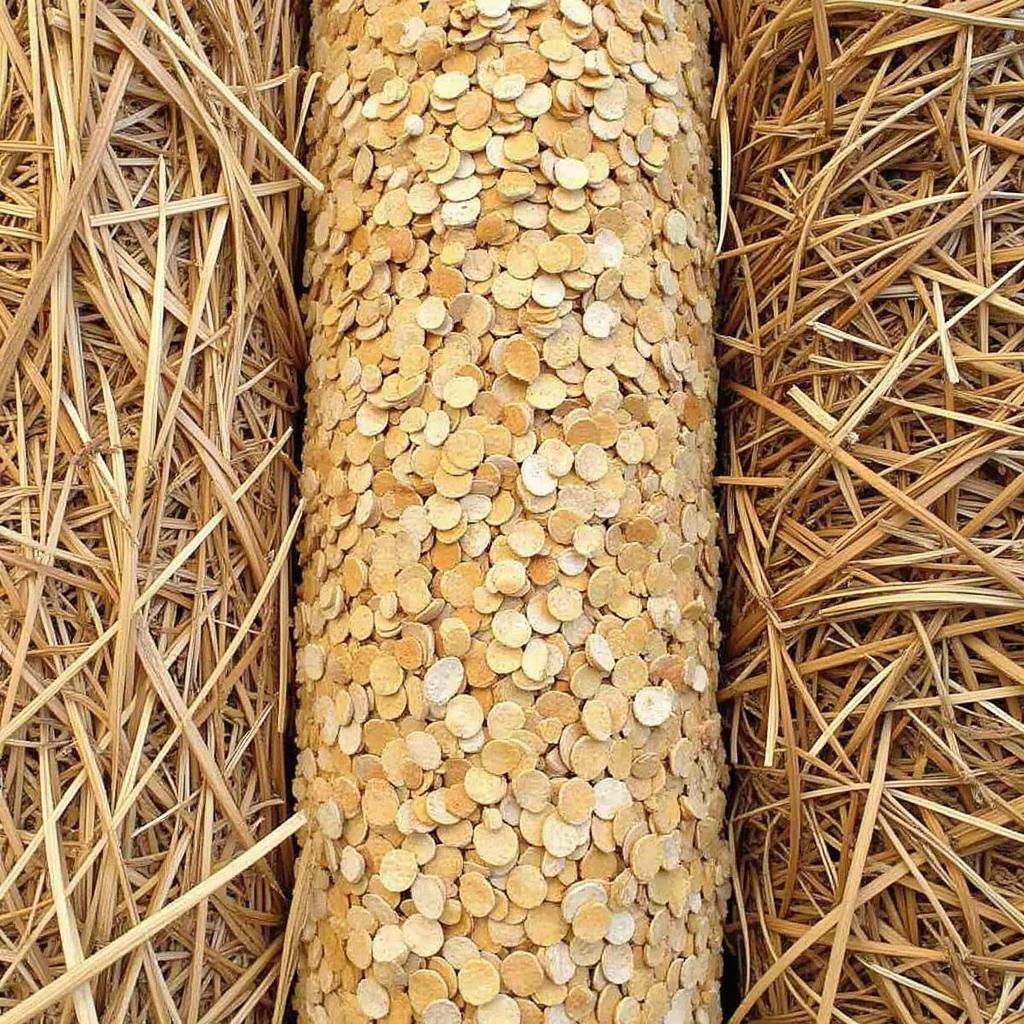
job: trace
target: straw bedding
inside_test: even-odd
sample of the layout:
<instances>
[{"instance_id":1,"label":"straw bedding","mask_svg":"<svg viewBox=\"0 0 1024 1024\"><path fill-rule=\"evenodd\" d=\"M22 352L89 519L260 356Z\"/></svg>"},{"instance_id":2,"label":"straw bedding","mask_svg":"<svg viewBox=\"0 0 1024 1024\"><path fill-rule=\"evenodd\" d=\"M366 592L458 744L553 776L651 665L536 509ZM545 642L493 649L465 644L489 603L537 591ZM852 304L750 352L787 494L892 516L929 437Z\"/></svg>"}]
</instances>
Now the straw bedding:
<instances>
[{"instance_id":1,"label":"straw bedding","mask_svg":"<svg viewBox=\"0 0 1024 1024\"><path fill-rule=\"evenodd\" d=\"M731 823L738 881L737 939L745 951L744 998L737 1017L751 1021L968 1022L1019 1020L1024 988L1020 965L1024 942L1024 729L1021 712L1024 689L1024 465L1021 270L1024 253L1024 39L1012 3L974 3L897 14L891 3L848 4L729 2L721 9L731 81L732 210L721 310L728 585L727 706L736 783Z\"/></svg>"},{"instance_id":2,"label":"straw bedding","mask_svg":"<svg viewBox=\"0 0 1024 1024\"><path fill-rule=\"evenodd\" d=\"M213 1022L270 1020L280 965L291 861L288 839L302 820L285 818L284 687L289 675L289 553L294 530L290 454L302 333L290 273L301 182L288 148L296 142L301 92L296 73L296 4L220 1L171 3L63 2L0 4L0 824L0 1021Z\"/></svg>"}]
</instances>

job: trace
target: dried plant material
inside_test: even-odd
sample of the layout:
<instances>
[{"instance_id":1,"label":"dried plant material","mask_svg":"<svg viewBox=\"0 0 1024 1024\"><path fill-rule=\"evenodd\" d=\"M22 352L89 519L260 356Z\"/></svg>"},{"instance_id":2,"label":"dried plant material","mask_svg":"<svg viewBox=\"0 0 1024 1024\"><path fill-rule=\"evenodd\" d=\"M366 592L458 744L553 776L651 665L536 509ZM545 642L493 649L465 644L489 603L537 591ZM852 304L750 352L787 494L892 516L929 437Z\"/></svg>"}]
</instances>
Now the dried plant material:
<instances>
[{"instance_id":1,"label":"dried plant material","mask_svg":"<svg viewBox=\"0 0 1024 1024\"><path fill-rule=\"evenodd\" d=\"M204 1022L272 1019L291 876L291 839L303 816L287 818L283 696L292 663L287 628L290 550L296 527L290 454L303 329L289 276L302 184L314 181L291 154L299 134L300 80L295 71L298 20L292 4L92 2L13 3L0 10L0 585L0 1014L4 1024L70 1021Z\"/></svg>"},{"instance_id":2,"label":"dried plant material","mask_svg":"<svg viewBox=\"0 0 1024 1024\"><path fill-rule=\"evenodd\" d=\"M299 755L295 795L311 820L302 861L316 873L303 927L296 1001L301 1022L386 1020L390 1024L539 1024L718 1021L724 906L728 888L720 724L715 702L718 564L712 482L716 380L710 323L714 234L707 122L710 102L706 10L698 3L592 5L581 0L487 1L462 7L320 2L312 25L313 66L323 76L310 121L311 164L328 189L310 205L308 414L301 486L307 509L298 615Z\"/></svg>"},{"instance_id":3,"label":"dried plant material","mask_svg":"<svg viewBox=\"0 0 1024 1024\"><path fill-rule=\"evenodd\" d=\"M768 1022L1009 1022L1022 1003L1024 770L1021 741L1024 635L1022 348L1024 23L1006 3L932 7L871 2L845 7L732 3L721 6L730 76L732 230L724 252L722 330L729 636L727 704L737 782L731 825L739 883L737 932L746 952L743 998L735 1019Z\"/></svg>"}]
</instances>

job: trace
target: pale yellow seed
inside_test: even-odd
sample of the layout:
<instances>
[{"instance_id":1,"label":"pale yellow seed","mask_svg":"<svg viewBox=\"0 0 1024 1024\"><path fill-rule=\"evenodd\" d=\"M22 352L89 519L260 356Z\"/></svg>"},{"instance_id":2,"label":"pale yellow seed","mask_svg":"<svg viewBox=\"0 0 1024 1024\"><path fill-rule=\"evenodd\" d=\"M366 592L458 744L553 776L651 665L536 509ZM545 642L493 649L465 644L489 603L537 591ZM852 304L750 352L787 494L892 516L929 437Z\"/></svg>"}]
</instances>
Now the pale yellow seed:
<instances>
[{"instance_id":1,"label":"pale yellow seed","mask_svg":"<svg viewBox=\"0 0 1024 1024\"><path fill-rule=\"evenodd\" d=\"M387 852L382 859L379 871L379 875L382 883L389 891L397 893L403 892L411 887L417 876L419 869L415 857L410 853L401 849L396 849Z\"/></svg>"},{"instance_id":2,"label":"pale yellow seed","mask_svg":"<svg viewBox=\"0 0 1024 1024\"><path fill-rule=\"evenodd\" d=\"M468 1005L481 1006L497 996L500 988L500 979L497 969L488 960L478 957L468 961L458 972L458 984L459 992Z\"/></svg>"}]
</instances>

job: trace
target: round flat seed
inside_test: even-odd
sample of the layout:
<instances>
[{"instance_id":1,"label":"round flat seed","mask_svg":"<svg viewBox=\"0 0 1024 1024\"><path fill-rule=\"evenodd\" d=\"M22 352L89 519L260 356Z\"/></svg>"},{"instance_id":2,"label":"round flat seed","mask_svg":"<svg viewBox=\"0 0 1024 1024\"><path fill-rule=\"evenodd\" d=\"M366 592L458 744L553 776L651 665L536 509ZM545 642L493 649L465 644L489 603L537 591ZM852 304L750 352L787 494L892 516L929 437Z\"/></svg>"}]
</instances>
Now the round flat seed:
<instances>
[{"instance_id":1,"label":"round flat seed","mask_svg":"<svg viewBox=\"0 0 1024 1024\"><path fill-rule=\"evenodd\" d=\"M581 779L568 779L562 786L559 792L557 806L560 817L570 824L580 825L588 821L593 810L595 800L593 790L589 783Z\"/></svg>"},{"instance_id":2,"label":"round flat seed","mask_svg":"<svg viewBox=\"0 0 1024 1024\"><path fill-rule=\"evenodd\" d=\"M539 144L537 138L531 133L521 132L503 139L502 152L505 160L512 164L532 164L537 158L539 154ZM515 95L520 96L521 92Z\"/></svg>"},{"instance_id":3,"label":"round flat seed","mask_svg":"<svg viewBox=\"0 0 1024 1024\"><path fill-rule=\"evenodd\" d=\"M533 682L543 682L548 674L548 667L551 654L549 647L544 641L536 638L528 643L523 651L521 667L524 675Z\"/></svg>"},{"instance_id":4,"label":"round flat seed","mask_svg":"<svg viewBox=\"0 0 1024 1024\"><path fill-rule=\"evenodd\" d=\"M552 813L545 820L542 831L542 838L544 846L548 853L556 857L569 857L580 843L579 829L562 820L559 815Z\"/></svg>"},{"instance_id":5,"label":"round flat seed","mask_svg":"<svg viewBox=\"0 0 1024 1024\"><path fill-rule=\"evenodd\" d=\"M475 765L470 768L465 777L464 786L467 793L477 804L484 806L498 803L504 797L507 788L504 779L500 776Z\"/></svg>"},{"instance_id":6,"label":"round flat seed","mask_svg":"<svg viewBox=\"0 0 1024 1024\"><path fill-rule=\"evenodd\" d=\"M436 971L429 969L422 969L413 972L409 977L408 992L411 1006L415 1014L422 1015L430 1005L440 1000L447 1000L448 992L448 987L443 977Z\"/></svg>"},{"instance_id":7,"label":"round flat seed","mask_svg":"<svg viewBox=\"0 0 1024 1024\"><path fill-rule=\"evenodd\" d=\"M412 898L418 913L433 920L439 920L444 912L445 902L445 893L443 883L434 876L420 875L415 880L412 887Z\"/></svg>"},{"instance_id":8,"label":"round flat seed","mask_svg":"<svg viewBox=\"0 0 1024 1024\"><path fill-rule=\"evenodd\" d=\"M634 967L632 949L626 945L619 946L607 945L602 953L601 960L602 972L607 980L613 984L623 985L629 982L633 975Z\"/></svg>"},{"instance_id":9,"label":"round flat seed","mask_svg":"<svg viewBox=\"0 0 1024 1024\"><path fill-rule=\"evenodd\" d=\"M543 243L538 250L538 263L543 270L550 274L560 274L570 269L573 257L570 247L560 240L553 240Z\"/></svg>"},{"instance_id":10,"label":"round flat seed","mask_svg":"<svg viewBox=\"0 0 1024 1024\"><path fill-rule=\"evenodd\" d=\"M465 739L475 736L483 726L484 718L483 709L475 697L469 694L458 694L449 701L445 710L445 725L454 736Z\"/></svg>"},{"instance_id":11,"label":"round flat seed","mask_svg":"<svg viewBox=\"0 0 1024 1024\"><path fill-rule=\"evenodd\" d=\"M495 302L503 308L511 310L517 309L524 305L530 297L532 290L532 279L521 280L509 273L501 273L494 281L491 287L491 293Z\"/></svg>"},{"instance_id":12,"label":"round flat seed","mask_svg":"<svg viewBox=\"0 0 1024 1024\"><path fill-rule=\"evenodd\" d=\"M498 995L500 988L500 977L497 969L486 959L478 957L468 961L458 972L458 987L459 993L467 1004L478 1007L489 1002Z\"/></svg>"},{"instance_id":13,"label":"round flat seed","mask_svg":"<svg viewBox=\"0 0 1024 1024\"><path fill-rule=\"evenodd\" d=\"M548 85L542 82L536 82L525 87L515 100L516 110L525 117L534 118L540 118L550 110L553 102L551 90Z\"/></svg>"},{"instance_id":14,"label":"round flat seed","mask_svg":"<svg viewBox=\"0 0 1024 1024\"><path fill-rule=\"evenodd\" d=\"M516 609L503 609L495 614L491 626L494 637L502 644L508 647L524 647L532 635L532 629L526 616Z\"/></svg>"},{"instance_id":15,"label":"round flat seed","mask_svg":"<svg viewBox=\"0 0 1024 1024\"><path fill-rule=\"evenodd\" d=\"M525 76L517 72L500 76L493 85L493 94L496 100L509 101L517 99L526 90L527 82Z\"/></svg>"},{"instance_id":16,"label":"round flat seed","mask_svg":"<svg viewBox=\"0 0 1024 1024\"><path fill-rule=\"evenodd\" d=\"M538 991L544 980L544 971L534 954L525 950L517 950L503 959L501 966L501 977L504 984L512 994L521 998L528 998Z\"/></svg>"},{"instance_id":17,"label":"round flat seed","mask_svg":"<svg viewBox=\"0 0 1024 1024\"><path fill-rule=\"evenodd\" d=\"M444 301L440 297L432 296L424 301L419 307L416 314L416 323L425 330L436 331L442 326L447 316Z\"/></svg>"},{"instance_id":18,"label":"round flat seed","mask_svg":"<svg viewBox=\"0 0 1024 1024\"><path fill-rule=\"evenodd\" d=\"M373 937L372 946L373 960L378 963L400 965L404 962L408 955L409 950L399 926L394 924L386 924L379 929Z\"/></svg>"},{"instance_id":19,"label":"round flat seed","mask_svg":"<svg viewBox=\"0 0 1024 1024\"><path fill-rule=\"evenodd\" d=\"M652 687L648 686L640 689L633 698L633 711L636 718L643 725L653 727L660 726L669 719L672 713L674 694L670 689L663 687Z\"/></svg>"},{"instance_id":20,"label":"round flat seed","mask_svg":"<svg viewBox=\"0 0 1024 1024\"><path fill-rule=\"evenodd\" d=\"M596 902L587 904L573 916L572 927L574 935L586 942L600 943L604 941L612 921L612 913L605 904Z\"/></svg>"},{"instance_id":21,"label":"round flat seed","mask_svg":"<svg viewBox=\"0 0 1024 1024\"><path fill-rule=\"evenodd\" d=\"M596 444L583 444L576 453L574 463L575 471L580 478L588 482L595 482L603 478L608 470L608 458L604 450Z\"/></svg>"},{"instance_id":22,"label":"round flat seed","mask_svg":"<svg viewBox=\"0 0 1024 1024\"><path fill-rule=\"evenodd\" d=\"M428 669L424 679L424 698L434 704L445 704L461 690L465 679L465 671L460 660L453 657L446 657L437 661Z\"/></svg>"},{"instance_id":23,"label":"round flat seed","mask_svg":"<svg viewBox=\"0 0 1024 1024\"><path fill-rule=\"evenodd\" d=\"M620 911L613 914L605 937L608 942L615 945L622 945L627 943L633 938L636 928L636 921L631 913Z\"/></svg>"},{"instance_id":24,"label":"round flat seed","mask_svg":"<svg viewBox=\"0 0 1024 1024\"><path fill-rule=\"evenodd\" d=\"M595 740L604 741L611 738L613 727L611 714L606 705L595 701L588 701L581 715L581 720L588 734Z\"/></svg>"},{"instance_id":25,"label":"round flat seed","mask_svg":"<svg viewBox=\"0 0 1024 1024\"><path fill-rule=\"evenodd\" d=\"M520 520L508 531L507 538L509 546L515 554L525 558L530 558L538 554L543 550L546 539L544 528L536 520Z\"/></svg>"},{"instance_id":26,"label":"round flat seed","mask_svg":"<svg viewBox=\"0 0 1024 1024\"><path fill-rule=\"evenodd\" d=\"M493 106L492 98L486 93L474 90L463 94L456 105L456 117L460 126L470 131L480 129L487 125L491 115Z\"/></svg>"},{"instance_id":27,"label":"round flat seed","mask_svg":"<svg viewBox=\"0 0 1024 1024\"><path fill-rule=\"evenodd\" d=\"M424 1010L422 1016L423 1024L462 1024L463 1017L459 1006L455 1003L448 999L442 999L429 1004Z\"/></svg>"},{"instance_id":28,"label":"round flat seed","mask_svg":"<svg viewBox=\"0 0 1024 1024\"><path fill-rule=\"evenodd\" d=\"M411 887L419 872L419 868L415 857L406 850L396 849L387 852L382 859L379 870L379 876L384 887L390 891L396 893L403 892Z\"/></svg>"},{"instance_id":29,"label":"round flat seed","mask_svg":"<svg viewBox=\"0 0 1024 1024\"><path fill-rule=\"evenodd\" d=\"M495 892L487 880L482 874L471 872L463 876L459 884L459 898L464 908L475 917L484 918L488 916L494 908L496 900Z\"/></svg>"},{"instance_id":30,"label":"round flat seed","mask_svg":"<svg viewBox=\"0 0 1024 1024\"><path fill-rule=\"evenodd\" d=\"M347 74L341 73L333 79L325 94L325 100L330 107L335 105L348 93L350 85L350 80Z\"/></svg>"},{"instance_id":31,"label":"round flat seed","mask_svg":"<svg viewBox=\"0 0 1024 1024\"><path fill-rule=\"evenodd\" d=\"M535 380L539 374L541 368L540 357L536 347L525 338L511 338L503 349L505 371L517 379L528 382Z\"/></svg>"},{"instance_id":32,"label":"round flat seed","mask_svg":"<svg viewBox=\"0 0 1024 1024\"><path fill-rule=\"evenodd\" d=\"M537 455L527 456L522 464L521 471L523 485L530 494L541 496L548 496L555 492L557 485L555 478L551 476L541 457Z\"/></svg>"},{"instance_id":33,"label":"round flat seed","mask_svg":"<svg viewBox=\"0 0 1024 1024\"><path fill-rule=\"evenodd\" d=\"M559 186L569 191L580 190L586 187L589 180L589 171L584 161L566 157L557 160L554 166L554 176Z\"/></svg>"},{"instance_id":34,"label":"round flat seed","mask_svg":"<svg viewBox=\"0 0 1024 1024\"><path fill-rule=\"evenodd\" d=\"M526 909L532 909L541 905L546 898L548 890L548 883L538 867L531 865L519 865L510 872L506 884L506 891L508 896L516 906Z\"/></svg>"},{"instance_id":35,"label":"round flat seed","mask_svg":"<svg viewBox=\"0 0 1024 1024\"><path fill-rule=\"evenodd\" d=\"M477 1018L478 1024L520 1024L521 1018L521 1011L518 1003L510 996L504 993L500 993L490 1001L478 1007L477 1012Z\"/></svg>"},{"instance_id":36,"label":"round flat seed","mask_svg":"<svg viewBox=\"0 0 1024 1024\"><path fill-rule=\"evenodd\" d=\"M387 1016L390 1009L390 1000L387 990L378 982L371 978L362 978L357 986L356 993L356 1000L361 1011L369 1018L373 1020L381 1019Z\"/></svg>"},{"instance_id":37,"label":"round flat seed","mask_svg":"<svg viewBox=\"0 0 1024 1024\"><path fill-rule=\"evenodd\" d=\"M638 879L642 881L651 881L664 863L663 839L656 835L645 835L634 844L629 860L631 869Z\"/></svg>"},{"instance_id":38,"label":"round flat seed","mask_svg":"<svg viewBox=\"0 0 1024 1024\"><path fill-rule=\"evenodd\" d=\"M567 393L566 385L560 378L550 374L541 374L537 379L531 382L527 389L526 396L528 402L534 409L551 410L556 409L565 401Z\"/></svg>"},{"instance_id":39,"label":"round flat seed","mask_svg":"<svg viewBox=\"0 0 1024 1024\"><path fill-rule=\"evenodd\" d=\"M593 18L591 7L583 0L559 0L559 10L569 23L579 26L586 27L592 24Z\"/></svg>"},{"instance_id":40,"label":"round flat seed","mask_svg":"<svg viewBox=\"0 0 1024 1024\"><path fill-rule=\"evenodd\" d=\"M433 94L443 100L454 100L463 95L470 88L470 79L465 73L452 71L438 75L433 84Z\"/></svg>"},{"instance_id":41,"label":"round flat seed","mask_svg":"<svg viewBox=\"0 0 1024 1024\"><path fill-rule=\"evenodd\" d=\"M604 673L609 673L614 669L616 660L612 651L611 647L606 638L598 634L591 634L587 639L585 645L585 652L588 664Z\"/></svg>"},{"instance_id":42,"label":"round flat seed","mask_svg":"<svg viewBox=\"0 0 1024 1024\"><path fill-rule=\"evenodd\" d=\"M473 830L473 846L482 861L493 867L505 867L513 860L517 853L519 840L514 830L503 823L493 830L482 823Z\"/></svg>"},{"instance_id":43,"label":"round flat seed","mask_svg":"<svg viewBox=\"0 0 1024 1024\"><path fill-rule=\"evenodd\" d=\"M551 788L550 780L542 772L535 770L527 770L515 776L512 784L513 794L522 808L533 813L538 813L548 806Z\"/></svg>"},{"instance_id":44,"label":"round flat seed","mask_svg":"<svg viewBox=\"0 0 1024 1024\"><path fill-rule=\"evenodd\" d=\"M542 274L534 279L531 294L534 302L545 308L554 308L560 305L565 297L565 286L559 277L549 274Z\"/></svg>"},{"instance_id":45,"label":"round flat seed","mask_svg":"<svg viewBox=\"0 0 1024 1024\"><path fill-rule=\"evenodd\" d=\"M405 921L402 926L402 936L410 951L421 957L428 957L433 956L441 950L444 940L444 929L438 921L426 917L420 914L414 914Z\"/></svg>"},{"instance_id":46,"label":"round flat seed","mask_svg":"<svg viewBox=\"0 0 1024 1024\"><path fill-rule=\"evenodd\" d=\"M468 408L476 398L479 392L479 384L472 377L454 377L446 384L444 390L444 401L450 406L457 409Z\"/></svg>"},{"instance_id":47,"label":"round flat seed","mask_svg":"<svg viewBox=\"0 0 1024 1024\"><path fill-rule=\"evenodd\" d=\"M562 622L570 622L582 615L583 605L582 596L579 592L563 586L556 586L548 594L547 606L548 610L553 617Z\"/></svg>"},{"instance_id":48,"label":"round flat seed","mask_svg":"<svg viewBox=\"0 0 1024 1024\"><path fill-rule=\"evenodd\" d=\"M613 308L600 301L594 301L586 309L583 316L583 326L585 331L593 337L601 339L608 338L619 322L619 315Z\"/></svg>"},{"instance_id":49,"label":"round flat seed","mask_svg":"<svg viewBox=\"0 0 1024 1024\"><path fill-rule=\"evenodd\" d=\"M548 438L541 445L538 452L548 470L553 476L560 477L566 476L573 469L574 456L572 448L568 444L557 438Z\"/></svg>"}]
</instances>

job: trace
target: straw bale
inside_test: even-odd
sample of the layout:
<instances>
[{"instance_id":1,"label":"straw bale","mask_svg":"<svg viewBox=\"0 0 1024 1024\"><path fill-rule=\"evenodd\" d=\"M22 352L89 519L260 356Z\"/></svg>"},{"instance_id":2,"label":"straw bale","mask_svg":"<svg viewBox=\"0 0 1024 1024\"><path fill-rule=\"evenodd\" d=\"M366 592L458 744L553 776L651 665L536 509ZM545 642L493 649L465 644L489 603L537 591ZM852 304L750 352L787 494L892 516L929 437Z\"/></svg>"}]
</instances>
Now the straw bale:
<instances>
[{"instance_id":1,"label":"straw bale","mask_svg":"<svg viewBox=\"0 0 1024 1024\"><path fill-rule=\"evenodd\" d=\"M290 150L299 138L298 7L290 2L106 0L11 1L0 5L0 1021L213 1022L270 1020L279 970L292 857L289 840L302 818L287 818L284 695L291 664L287 631L290 543L295 527L290 456L302 333L290 273L302 182Z\"/></svg>"},{"instance_id":2,"label":"straw bale","mask_svg":"<svg viewBox=\"0 0 1024 1024\"><path fill-rule=\"evenodd\" d=\"M1024 250L1024 34L1015 3L940 4L936 8L869 0L851 4L734 2L721 7L730 80L732 210L723 268L722 337L727 604L726 701L736 785L730 821L739 877L737 937L745 953L740 1019L748 1021L962 1022L1017 1020L1024 995L1024 725L1024 536L1024 305L1021 291Z\"/></svg>"}]
</instances>

